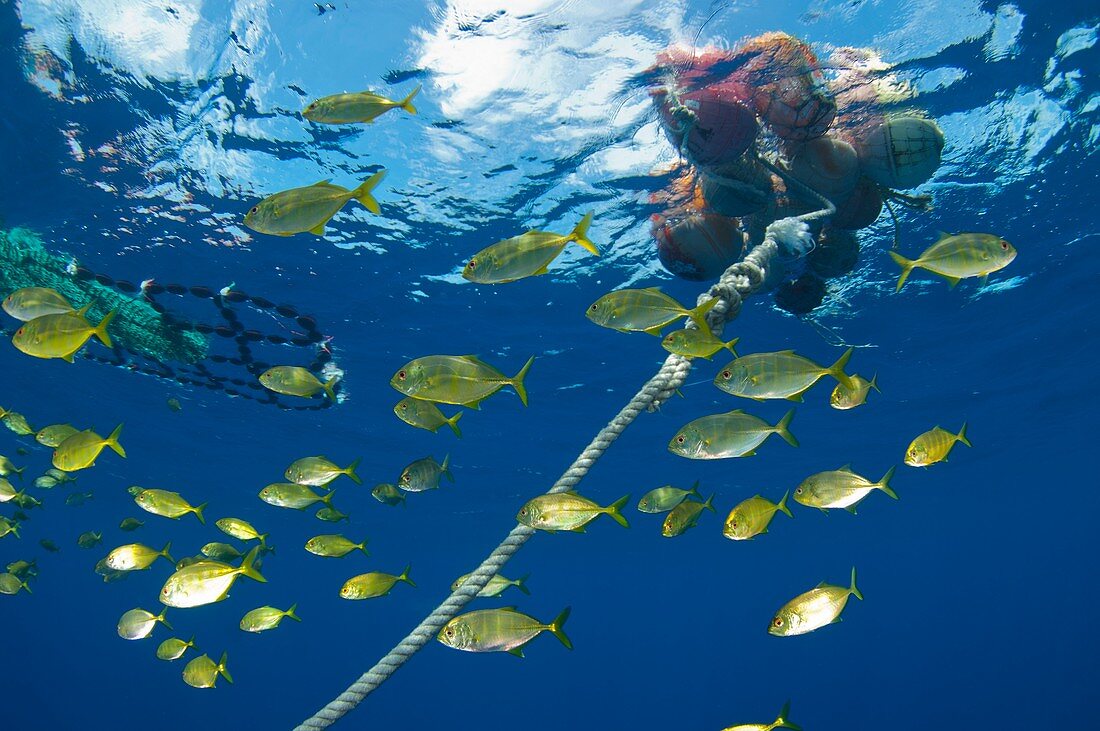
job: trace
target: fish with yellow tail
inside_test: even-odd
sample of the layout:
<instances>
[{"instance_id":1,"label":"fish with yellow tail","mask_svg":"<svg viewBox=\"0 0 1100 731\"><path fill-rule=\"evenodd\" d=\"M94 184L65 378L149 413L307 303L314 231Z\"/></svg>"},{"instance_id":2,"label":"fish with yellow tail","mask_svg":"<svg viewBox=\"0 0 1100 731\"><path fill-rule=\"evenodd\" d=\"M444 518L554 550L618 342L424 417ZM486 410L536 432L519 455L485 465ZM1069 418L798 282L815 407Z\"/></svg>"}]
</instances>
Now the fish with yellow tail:
<instances>
[{"instance_id":1,"label":"fish with yellow tail","mask_svg":"<svg viewBox=\"0 0 1100 731\"><path fill-rule=\"evenodd\" d=\"M190 640L184 641L178 638L170 638L161 642L156 651L156 658L166 661L173 661L182 657L188 649L195 647L193 635Z\"/></svg>"},{"instance_id":2,"label":"fish with yellow tail","mask_svg":"<svg viewBox=\"0 0 1100 731\"><path fill-rule=\"evenodd\" d=\"M877 375L868 381L857 374L851 374L850 379L853 387L849 388L839 381L830 396L830 407L840 410L848 410L859 406L865 403L871 389L881 393L877 383Z\"/></svg>"},{"instance_id":3,"label":"fish with yellow tail","mask_svg":"<svg viewBox=\"0 0 1100 731\"><path fill-rule=\"evenodd\" d=\"M439 488L442 476L446 476L451 483L455 480L450 469L449 455L445 455L443 463L437 463L433 457L426 457L415 461L404 468L397 482L397 486L408 492L419 492Z\"/></svg>"},{"instance_id":4,"label":"fish with yellow tail","mask_svg":"<svg viewBox=\"0 0 1100 731\"><path fill-rule=\"evenodd\" d=\"M333 184L327 179L309 186L292 189L273 194L251 208L245 217L244 224L252 230L270 235L287 236L307 232L320 236L324 235L325 225L353 197L374 214L380 214L380 206L371 193L385 176L386 170L381 170L352 190Z\"/></svg>"},{"instance_id":5,"label":"fish with yellow tail","mask_svg":"<svg viewBox=\"0 0 1100 731\"><path fill-rule=\"evenodd\" d=\"M465 265L462 275L468 281L483 284L496 284L513 282L524 278L546 274L549 266L562 252L569 243L574 242L595 256L599 256L599 250L587 237L587 232L594 214L587 213L569 235L564 235L543 231L531 230L521 235L497 242L475 254Z\"/></svg>"},{"instance_id":6,"label":"fish with yellow tail","mask_svg":"<svg viewBox=\"0 0 1100 731\"><path fill-rule=\"evenodd\" d=\"M149 636L158 622L163 624L171 630L171 625L165 619L166 609L162 610L159 615L155 615L143 609L131 609L124 613L118 622L117 631L120 637L129 640L136 640L143 639Z\"/></svg>"},{"instance_id":7,"label":"fish with yellow tail","mask_svg":"<svg viewBox=\"0 0 1100 731\"><path fill-rule=\"evenodd\" d=\"M162 587L160 594L161 603L171 607L186 608L209 604L224 600L228 592L238 578L242 575L266 584L266 580L254 566L260 549L257 545L246 555L240 566L235 567L218 561L208 560L199 560L175 571Z\"/></svg>"},{"instance_id":8,"label":"fish with yellow tail","mask_svg":"<svg viewBox=\"0 0 1100 731\"><path fill-rule=\"evenodd\" d=\"M370 555L366 548L366 540L356 543L340 534L331 534L314 536L305 542L305 549L312 554L319 556L340 558L352 551L358 549L365 555Z\"/></svg>"},{"instance_id":9,"label":"fish with yellow tail","mask_svg":"<svg viewBox=\"0 0 1100 731\"><path fill-rule=\"evenodd\" d=\"M458 422L464 412L460 411L448 418L442 412L435 403L411 397L405 397L394 406L394 413L403 421L412 426L436 433L442 425L447 425L457 437L462 438L462 433L458 426Z\"/></svg>"},{"instance_id":10,"label":"fish with yellow tail","mask_svg":"<svg viewBox=\"0 0 1100 731\"><path fill-rule=\"evenodd\" d=\"M896 493L888 484L896 469L892 466L879 482L874 482L852 471L848 464L836 470L813 474L797 486L794 492L795 501L808 507L820 508L823 512L833 508L842 508L856 514L856 505L876 489L881 490L895 500L899 498Z\"/></svg>"},{"instance_id":11,"label":"fish with yellow tail","mask_svg":"<svg viewBox=\"0 0 1100 731\"><path fill-rule=\"evenodd\" d=\"M401 100L395 101L369 91L337 94L326 96L311 102L302 113L303 117L310 121L325 124L371 123L375 118L392 109L399 108L412 115L416 115L417 111L411 102L422 89L419 85Z\"/></svg>"},{"instance_id":12,"label":"fish with yellow tail","mask_svg":"<svg viewBox=\"0 0 1100 731\"><path fill-rule=\"evenodd\" d=\"M768 628L769 634L776 636L794 636L808 633L832 623L841 621L841 615L851 595L863 600L863 596L856 584L856 568L852 567L850 587L830 585L822 581L817 587L794 598L777 611Z\"/></svg>"},{"instance_id":13,"label":"fish with yellow tail","mask_svg":"<svg viewBox=\"0 0 1100 731\"><path fill-rule=\"evenodd\" d=\"M792 731L802 731L802 727L788 720L790 703L786 702L782 708L774 721L770 723L758 723L740 724L733 726L727 727L721 731L773 731L776 729L788 729Z\"/></svg>"},{"instance_id":14,"label":"fish with yellow tail","mask_svg":"<svg viewBox=\"0 0 1100 731\"><path fill-rule=\"evenodd\" d=\"M2 305L3 310L12 317L23 322L28 322L42 316L54 314L62 314L71 312L75 310L62 295L50 288L28 287L17 290L4 299Z\"/></svg>"},{"instance_id":15,"label":"fish with yellow tail","mask_svg":"<svg viewBox=\"0 0 1100 731\"><path fill-rule=\"evenodd\" d=\"M109 448L122 458L126 458L126 452L119 442L123 425L119 424L106 439L91 430L81 431L66 438L54 451L52 457L52 463L55 468L67 472L74 472L94 465L96 460L104 448Z\"/></svg>"},{"instance_id":16,"label":"fish with yellow tail","mask_svg":"<svg viewBox=\"0 0 1100 731\"><path fill-rule=\"evenodd\" d=\"M266 388L277 393L305 398L310 398L322 392L333 402L337 401L333 388L337 381L338 376L323 382L307 369L299 366L277 366L267 370L258 377L261 384Z\"/></svg>"},{"instance_id":17,"label":"fish with yellow tail","mask_svg":"<svg viewBox=\"0 0 1100 731\"><path fill-rule=\"evenodd\" d=\"M699 481L695 481L691 489L686 490L669 485L653 489L646 493L638 502L637 508L640 512L649 513L663 513L674 509L686 499L692 496L702 498L698 490Z\"/></svg>"},{"instance_id":18,"label":"fish with yellow tail","mask_svg":"<svg viewBox=\"0 0 1100 731\"><path fill-rule=\"evenodd\" d=\"M424 356L409 362L395 373L389 382L393 388L409 397L440 403L462 405L479 410L481 402L506 386L511 386L526 407L528 400L524 380L534 360L533 355L513 378L508 378L502 372L480 360L476 355L455 356L451 355Z\"/></svg>"},{"instance_id":19,"label":"fish with yellow tail","mask_svg":"<svg viewBox=\"0 0 1100 731\"><path fill-rule=\"evenodd\" d=\"M695 358L699 357L709 360L722 349L728 350L736 358L737 354L733 347L739 342L739 338L734 338L727 342L720 341L709 328L703 329L691 329L687 328L673 331L663 338L662 347L669 352L688 358Z\"/></svg>"},{"instance_id":20,"label":"fish with yellow tail","mask_svg":"<svg viewBox=\"0 0 1100 731\"><path fill-rule=\"evenodd\" d=\"M981 233L946 234L941 232L939 239L914 260L910 260L892 251L888 252L895 263L901 267L901 272L895 291L899 293L913 269L920 268L945 278L952 289L964 278L985 277L1008 266L1016 257L1017 251L1009 242L996 235Z\"/></svg>"},{"instance_id":21,"label":"fish with yellow tail","mask_svg":"<svg viewBox=\"0 0 1100 731\"><path fill-rule=\"evenodd\" d=\"M531 528L551 532L562 531L585 532L584 527L601 514L606 514L626 529L630 526L621 511L629 499L629 495L625 495L605 508L573 491L561 493L545 494L532 499L522 506L517 515L517 521Z\"/></svg>"},{"instance_id":22,"label":"fish with yellow tail","mask_svg":"<svg viewBox=\"0 0 1100 731\"><path fill-rule=\"evenodd\" d=\"M349 600L363 600L387 595L397 583L403 582L415 587L415 583L408 577L411 566L407 566L400 575L393 575L380 572L371 572L355 576L345 582L339 593L341 598Z\"/></svg>"},{"instance_id":23,"label":"fish with yellow tail","mask_svg":"<svg viewBox=\"0 0 1100 731\"><path fill-rule=\"evenodd\" d=\"M942 461L946 461L949 454L956 443L961 443L968 447L973 447L966 435L966 423L964 423L957 434L943 429L937 426L915 438L907 448L904 459L905 464L915 467L926 467Z\"/></svg>"},{"instance_id":24,"label":"fish with yellow tail","mask_svg":"<svg viewBox=\"0 0 1100 731\"><path fill-rule=\"evenodd\" d=\"M182 673L183 680L189 685L196 688L215 688L218 676L224 677L226 681L232 684L233 680L227 668L227 653L223 652L219 661L215 663L208 655L204 654L191 660L185 667Z\"/></svg>"},{"instance_id":25,"label":"fish with yellow tail","mask_svg":"<svg viewBox=\"0 0 1100 731\"><path fill-rule=\"evenodd\" d=\"M169 554L171 543L167 542L162 550L158 551L142 544L129 544L117 547L110 552L106 558L106 567L116 571L147 570L157 559L162 557L174 565L175 561Z\"/></svg>"},{"instance_id":26,"label":"fish with yellow tail","mask_svg":"<svg viewBox=\"0 0 1100 731\"><path fill-rule=\"evenodd\" d=\"M749 498L736 505L727 517L723 529L723 535L732 540L750 540L756 536L767 532L768 527L777 512L781 512L793 519L793 515L786 503L789 493L785 493L778 503L774 503L758 495Z\"/></svg>"},{"instance_id":27,"label":"fish with yellow tail","mask_svg":"<svg viewBox=\"0 0 1100 731\"><path fill-rule=\"evenodd\" d=\"M712 502L714 497L713 494L703 502L689 499L683 501L669 512L662 525L662 536L667 537L679 536L696 525L703 509L715 512Z\"/></svg>"},{"instance_id":28,"label":"fish with yellow tail","mask_svg":"<svg viewBox=\"0 0 1100 731\"><path fill-rule=\"evenodd\" d=\"M218 519L214 524L225 534L242 541L259 540L261 546L266 544L267 533L260 533L249 522L239 518L229 517Z\"/></svg>"},{"instance_id":29,"label":"fish with yellow tail","mask_svg":"<svg viewBox=\"0 0 1100 731\"><path fill-rule=\"evenodd\" d=\"M93 326L84 318L90 304L77 311L58 314L44 315L27 322L16 331L12 341L16 348L27 355L44 359L60 358L71 364L76 353L93 335L109 348L114 348L107 329L115 314L114 310L107 313L97 326Z\"/></svg>"},{"instance_id":30,"label":"fish with yellow tail","mask_svg":"<svg viewBox=\"0 0 1100 731\"><path fill-rule=\"evenodd\" d=\"M524 594L530 595L530 591L526 585L527 575L514 580L509 579L499 574L495 574L475 596L481 598L494 597L498 596L508 588L513 586ZM456 591L473 574L464 574L454 581L451 586L451 592Z\"/></svg>"},{"instance_id":31,"label":"fish with yellow tail","mask_svg":"<svg viewBox=\"0 0 1100 731\"><path fill-rule=\"evenodd\" d=\"M472 611L453 618L439 631L437 638L441 643L454 649L469 652L506 652L523 658L523 648L532 640L544 631L549 631L568 649L573 650L572 642L564 632L563 627L572 610L567 606L550 624L540 622L534 618L517 611L514 606L494 609Z\"/></svg>"},{"instance_id":32,"label":"fish with yellow tail","mask_svg":"<svg viewBox=\"0 0 1100 731\"><path fill-rule=\"evenodd\" d=\"M774 426L752 415L740 410L706 416L695 420L682 427L670 441L668 447L669 451L685 458L705 460L753 456L756 450L771 434L777 434L792 446L800 445L789 429L794 413L793 408Z\"/></svg>"},{"instance_id":33,"label":"fish with yellow tail","mask_svg":"<svg viewBox=\"0 0 1100 731\"><path fill-rule=\"evenodd\" d=\"M134 497L135 503L144 510L153 514L172 519L178 519L189 513L195 514L200 523L205 525L204 510L208 503L203 503L197 506L193 506L177 492L158 489L144 489Z\"/></svg>"},{"instance_id":34,"label":"fish with yellow tail","mask_svg":"<svg viewBox=\"0 0 1100 731\"><path fill-rule=\"evenodd\" d=\"M55 424L44 427L35 434L36 441L44 446L52 448L57 448L65 439L80 431L71 425L67 424Z\"/></svg>"},{"instance_id":35,"label":"fish with yellow tail","mask_svg":"<svg viewBox=\"0 0 1100 731\"><path fill-rule=\"evenodd\" d=\"M240 628L244 631L256 633L266 631L278 627L284 617L300 622L302 621L296 613L297 604L292 604L287 610L283 611L274 607L266 606L249 611L242 618L239 624Z\"/></svg>"},{"instance_id":36,"label":"fish with yellow tail","mask_svg":"<svg viewBox=\"0 0 1100 731\"><path fill-rule=\"evenodd\" d=\"M767 353L759 353L743 356L734 360L715 377L714 384L721 390L734 395L759 401L769 399L783 399L800 402L804 393L823 377L830 376L849 389L854 385L844 370L853 352L853 348L849 348L832 366L824 367L790 350Z\"/></svg>"},{"instance_id":37,"label":"fish with yellow tail","mask_svg":"<svg viewBox=\"0 0 1100 731\"><path fill-rule=\"evenodd\" d=\"M331 508L331 500L336 491L334 490L322 496L311 490L309 486L301 485L294 483L273 483L262 489L259 494L260 499L272 506L301 510L320 502Z\"/></svg>"},{"instance_id":38,"label":"fish with yellow tail","mask_svg":"<svg viewBox=\"0 0 1100 731\"><path fill-rule=\"evenodd\" d=\"M345 475L358 484L363 483L355 471L359 464L360 460L356 458L347 468L342 468L326 458L319 456L302 458L295 461L285 470L285 477L293 483L312 486L325 486L341 475Z\"/></svg>"},{"instance_id":39,"label":"fish with yellow tail","mask_svg":"<svg viewBox=\"0 0 1100 731\"><path fill-rule=\"evenodd\" d=\"M658 337L664 327L683 317L688 317L702 329L710 330L704 316L718 303L719 298L713 298L692 309L685 308L677 301L654 287L641 289L621 289L605 295L589 306L586 315L589 320L601 326L625 332L641 331Z\"/></svg>"}]
</instances>

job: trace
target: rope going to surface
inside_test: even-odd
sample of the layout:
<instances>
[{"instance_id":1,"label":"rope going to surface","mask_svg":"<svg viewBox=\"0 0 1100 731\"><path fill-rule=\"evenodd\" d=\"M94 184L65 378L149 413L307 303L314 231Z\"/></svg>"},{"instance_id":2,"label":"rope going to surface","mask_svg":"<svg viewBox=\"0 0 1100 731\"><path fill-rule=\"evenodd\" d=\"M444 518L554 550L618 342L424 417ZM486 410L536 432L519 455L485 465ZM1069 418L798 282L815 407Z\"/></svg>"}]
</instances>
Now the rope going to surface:
<instances>
[{"instance_id":1,"label":"rope going to surface","mask_svg":"<svg viewBox=\"0 0 1100 731\"><path fill-rule=\"evenodd\" d=\"M519 523L469 577L395 647L342 693L296 727L294 731L307 731L327 728L348 713L437 635L441 628L461 611L536 531ZM836 210L826 199L809 190L825 206L822 210L796 217L782 219L769 225L763 241L752 249L743 260L732 265L723 273L718 282L698 298L699 304L716 297L720 300L706 315L708 324L718 336L727 322L739 314L743 299L761 288L766 278L769 268L780 252L782 237L805 235L810 221L831 216ZM674 354L668 356L657 373L644 384L631 400L595 437L554 485L548 490L548 494L565 492L574 488L608 448L644 409L652 411L673 395L686 379L691 367L689 359Z\"/></svg>"}]
</instances>

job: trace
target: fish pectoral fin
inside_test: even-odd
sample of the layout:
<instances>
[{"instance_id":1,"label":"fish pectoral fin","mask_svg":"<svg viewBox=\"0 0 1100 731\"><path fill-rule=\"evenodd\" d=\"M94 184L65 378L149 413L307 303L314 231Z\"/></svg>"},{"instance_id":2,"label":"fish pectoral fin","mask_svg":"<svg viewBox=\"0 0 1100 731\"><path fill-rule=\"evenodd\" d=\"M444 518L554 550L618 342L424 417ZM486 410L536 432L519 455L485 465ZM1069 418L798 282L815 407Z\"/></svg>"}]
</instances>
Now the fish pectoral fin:
<instances>
[{"instance_id":1,"label":"fish pectoral fin","mask_svg":"<svg viewBox=\"0 0 1100 731\"><path fill-rule=\"evenodd\" d=\"M319 236L323 236L325 231L325 223L323 222L312 228L308 230L309 232Z\"/></svg>"}]
</instances>

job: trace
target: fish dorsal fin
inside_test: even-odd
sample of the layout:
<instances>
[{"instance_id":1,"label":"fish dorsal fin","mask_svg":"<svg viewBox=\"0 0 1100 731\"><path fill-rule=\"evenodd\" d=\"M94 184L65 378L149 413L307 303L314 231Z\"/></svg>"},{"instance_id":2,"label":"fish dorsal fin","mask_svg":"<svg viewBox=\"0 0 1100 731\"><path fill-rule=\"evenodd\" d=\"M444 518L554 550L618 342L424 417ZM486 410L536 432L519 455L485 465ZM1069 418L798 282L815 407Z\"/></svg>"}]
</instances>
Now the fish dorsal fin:
<instances>
[{"instance_id":1,"label":"fish dorsal fin","mask_svg":"<svg viewBox=\"0 0 1100 731\"><path fill-rule=\"evenodd\" d=\"M738 409L736 409L725 413L727 414L725 415L744 414L744 410Z\"/></svg>"},{"instance_id":2,"label":"fish dorsal fin","mask_svg":"<svg viewBox=\"0 0 1100 731\"><path fill-rule=\"evenodd\" d=\"M655 287L647 287L642 290L644 291L662 293L659 287L653 286Z\"/></svg>"},{"instance_id":3,"label":"fish dorsal fin","mask_svg":"<svg viewBox=\"0 0 1100 731\"><path fill-rule=\"evenodd\" d=\"M518 614L518 608L514 605L511 606L499 607L499 611L504 611L517 612Z\"/></svg>"},{"instance_id":4,"label":"fish dorsal fin","mask_svg":"<svg viewBox=\"0 0 1100 731\"><path fill-rule=\"evenodd\" d=\"M853 472L850 463L849 463L840 467L837 471L851 473Z\"/></svg>"},{"instance_id":5,"label":"fish dorsal fin","mask_svg":"<svg viewBox=\"0 0 1100 731\"><path fill-rule=\"evenodd\" d=\"M941 230L936 232L938 237L936 243L937 243L953 236L954 235L949 233Z\"/></svg>"},{"instance_id":6,"label":"fish dorsal fin","mask_svg":"<svg viewBox=\"0 0 1100 731\"><path fill-rule=\"evenodd\" d=\"M823 580L813 588L817 589L822 588L828 586L827 582Z\"/></svg>"},{"instance_id":7,"label":"fish dorsal fin","mask_svg":"<svg viewBox=\"0 0 1100 731\"><path fill-rule=\"evenodd\" d=\"M316 187L331 184L331 178L327 178L329 179L324 179L315 183L310 187Z\"/></svg>"}]
</instances>

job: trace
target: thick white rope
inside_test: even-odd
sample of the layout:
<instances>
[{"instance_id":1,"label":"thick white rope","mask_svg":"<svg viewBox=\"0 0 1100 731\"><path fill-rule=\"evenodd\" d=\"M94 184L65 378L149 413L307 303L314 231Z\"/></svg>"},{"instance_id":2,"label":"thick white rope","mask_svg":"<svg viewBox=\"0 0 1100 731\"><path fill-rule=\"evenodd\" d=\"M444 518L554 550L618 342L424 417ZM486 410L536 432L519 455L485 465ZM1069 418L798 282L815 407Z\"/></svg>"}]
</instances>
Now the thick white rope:
<instances>
[{"instance_id":1,"label":"thick white rope","mask_svg":"<svg viewBox=\"0 0 1100 731\"><path fill-rule=\"evenodd\" d=\"M437 635L441 628L461 611L536 531L518 523L502 542L458 588L395 647L342 693L298 726L295 731L327 728L356 706ZM766 166L786 181L788 187L816 200L824 208L801 216L780 219L767 227L763 241L721 275L719 281L697 299L698 305L716 297L720 299L706 315L707 322L716 336L721 335L724 325L739 314L743 299L761 288L772 264L784 250L792 248L791 240L809 236L808 222L832 216L836 210L833 204L814 190L792 178L783 170L762 159ZM675 393L686 379L691 367L690 359L673 354L668 356L659 370L615 417L595 437L554 485L548 490L548 494L567 492L575 487L607 449L643 410L654 411ZM689 318L686 327L697 327Z\"/></svg>"}]
</instances>

